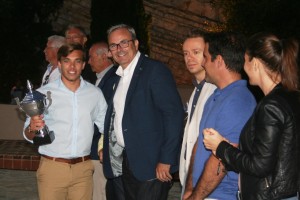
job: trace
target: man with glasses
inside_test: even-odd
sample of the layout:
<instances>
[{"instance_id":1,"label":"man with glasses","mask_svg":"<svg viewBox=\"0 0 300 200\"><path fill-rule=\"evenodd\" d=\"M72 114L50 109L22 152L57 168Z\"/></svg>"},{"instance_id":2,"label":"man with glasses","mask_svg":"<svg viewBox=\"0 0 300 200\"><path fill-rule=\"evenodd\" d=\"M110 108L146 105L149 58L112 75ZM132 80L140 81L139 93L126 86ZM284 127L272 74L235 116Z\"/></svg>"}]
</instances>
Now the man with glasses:
<instances>
[{"instance_id":1,"label":"man with glasses","mask_svg":"<svg viewBox=\"0 0 300 200\"><path fill-rule=\"evenodd\" d=\"M58 68L58 63L57 54L58 50L62 45L66 44L66 41L64 37L63 36L53 35L49 37L48 36L48 40L46 46L44 50L45 58L49 63L47 67L47 69L43 76L42 83L42 85L46 85L46 84L55 80L59 79L61 74Z\"/></svg>"},{"instance_id":2,"label":"man with glasses","mask_svg":"<svg viewBox=\"0 0 300 200\"><path fill-rule=\"evenodd\" d=\"M119 75L119 80L114 86L115 93L112 99L108 104L108 108L105 122L103 160L104 173L107 178L113 178L117 176L121 176L123 183L125 195L126 199L138 200L143 199L157 199L166 200L168 196L168 192L172 184L172 173L178 170L178 160L180 148L180 142L183 126L183 108L180 97L177 91L175 82L170 71L163 63L149 58L139 52L138 48L139 42L136 37L135 30L131 27L125 24L121 24L111 27L107 32L110 53L119 66L115 74Z\"/></svg>"}]
</instances>

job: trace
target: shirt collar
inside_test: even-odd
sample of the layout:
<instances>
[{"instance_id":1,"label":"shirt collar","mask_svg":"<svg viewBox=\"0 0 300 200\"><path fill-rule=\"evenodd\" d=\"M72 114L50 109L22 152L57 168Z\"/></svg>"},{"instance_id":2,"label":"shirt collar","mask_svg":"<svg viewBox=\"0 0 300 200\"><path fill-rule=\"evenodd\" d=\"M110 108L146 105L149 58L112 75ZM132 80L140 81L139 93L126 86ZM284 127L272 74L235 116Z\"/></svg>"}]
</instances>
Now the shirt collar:
<instances>
[{"instance_id":1,"label":"shirt collar","mask_svg":"<svg viewBox=\"0 0 300 200\"><path fill-rule=\"evenodd\" d=\"M79 88L74 92L78 92L78 91L82 89L80 88L84 88L87 84L80 75L80 84ZM62 81L61 77L59 80L58 87L68 91L70 91L65 85Z\"/></svg>"},{"instance_id":2,"label":"shirt collar","mask_svg":"<svg viewBox=\"0 0 300 200\"><path fill-rule=\"evenodd\" d=\"M197 83L199 82L195 79L193 79L192 82L194 86L194 87L198 88L202 88L203 84L204 86L205 80L204 78L201 82Z\"/></svg>"},{"instance_id":3,"label":"shirt collar","mask_svg":"<svg viewBox=\"0 0 300 200\"><path fill-rule=\"evenodd\" d=\"M103 77L106 73L107 71L113 67L113 64L109 66L99 73L96 73L97 79L99 79Z\"/></svg>"}]
</instances>

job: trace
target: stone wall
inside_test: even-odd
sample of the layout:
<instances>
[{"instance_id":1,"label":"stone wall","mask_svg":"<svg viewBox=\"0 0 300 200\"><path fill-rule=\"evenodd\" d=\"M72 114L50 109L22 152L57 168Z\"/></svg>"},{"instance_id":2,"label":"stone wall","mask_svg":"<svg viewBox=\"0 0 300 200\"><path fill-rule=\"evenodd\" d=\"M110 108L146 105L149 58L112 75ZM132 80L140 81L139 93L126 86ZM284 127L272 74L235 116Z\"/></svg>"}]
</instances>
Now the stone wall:
<instances>
[{"instance_id":1,"label":"stone wall","mask_svg":"<svg viewBox=\"0 0 300 200\"><path fill-rule=\"evenodd\" d=\"M59 10L57 18L52 24L55 31L64 33L63 32L68 25L71 24L78 24L82 26L86 31L89 35L90 31L91 16L90 14L91 4L91 0L64 0L64 4L62 8Z\"/></svg>"},{"instance_id":2,"label":"stone wall","mask_svg":"<svg viewBox=\"0 0 300 200\"><path fill-rule=\"evenodd\" d=\"M187 32L191 29L196 27L209 30L216 26L218 21L222 21L221 16L218 10L213 8L209 0L144 0L145 13L151 16L151 22L149 28L149 33L150 57L161 61L169 66L176 80L177 84L191 84L191 76L185 67L181 49L181 44ZM66 26L71 23L76 23L82 25L89 33L91 19L90 12L91 4L91 0L64 0L64 6L59 12L58 18L53 24L56 31L61 31Z\"/></svg>"},{"instance_id":3,"label":"stone wall","mask_svg":"<svg viewBox=\"0 0 300 200\"><path fill-rule=\"evenodd\" d=\"M212 8L210 1L206 0L144 0L144 5L146 13L150 15L152 20L149 28L150 32L150 56L154 58L162 61L168 65L172 71L178 85L179 84L191 84L191 76L185 67L182 54L182 43L189 30L196 27L201 29L208 30L217 25L215 21L220 21L220 14L216 9Z\"/></svg>"}]
</instances>

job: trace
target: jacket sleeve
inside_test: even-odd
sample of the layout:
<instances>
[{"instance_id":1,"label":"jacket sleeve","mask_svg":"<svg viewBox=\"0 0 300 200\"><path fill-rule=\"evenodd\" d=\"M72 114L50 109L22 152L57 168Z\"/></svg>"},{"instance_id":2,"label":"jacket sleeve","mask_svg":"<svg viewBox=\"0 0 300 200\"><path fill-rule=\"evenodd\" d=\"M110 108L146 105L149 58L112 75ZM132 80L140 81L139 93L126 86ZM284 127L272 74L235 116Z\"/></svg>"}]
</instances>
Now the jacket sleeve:
<instances>
[{"instance_id":1,"label":"jacket sleeve","mask_svg":"<svg viewBox=\"0 0 300 200\"><path fill-rule=\"evenodd\" d=\"M265 104L260 104L255 111L254 116L252 116L246 125L244 129L242 134L251 134L251 141L241 141L243 144L246 143L246 148L242 151L232 146L226 142L221 142L217 149L217 155L227 167L227 168L232 170L237 171L251 175L260 177L264 177L270 173L273 169L277 160L278 148L280 140L281 134L283 132L284 116L284 111L281 109L279 104L275 101Z\"/></svg>"},{"instance_id":2,"label":"jacket sleeve","mask_svg":"<svg viewBox=\"0 0 300 200\"><path fill-rule=\"evenodd\" d=\"M183 127L183 106L180 97L176 88L176 85L171 73L168 68L165 66L161 67L158 67L153 70L154 75L152 76L151 85L152 98L156 108L159 110L162 116L164 130L163 143L161 147L160 154L160 158L159 162L172 165L177 164L178 160L178 156L180 149L180 138L182 137Z\"/></svg>"}]
</instances>

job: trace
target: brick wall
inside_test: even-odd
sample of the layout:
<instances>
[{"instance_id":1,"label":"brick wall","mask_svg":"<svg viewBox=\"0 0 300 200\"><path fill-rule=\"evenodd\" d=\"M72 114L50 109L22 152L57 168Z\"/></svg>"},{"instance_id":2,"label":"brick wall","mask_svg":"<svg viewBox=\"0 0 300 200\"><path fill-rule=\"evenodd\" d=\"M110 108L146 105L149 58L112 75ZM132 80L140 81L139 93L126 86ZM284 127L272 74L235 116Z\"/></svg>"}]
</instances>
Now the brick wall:
<instances>
[{"instance_id":1,"label":"brick wall","mask_svg":"<svg viewBox=\"0 0 300 200\"><path fill-rule=\"evenodd\" d=\"M223 21L220 14L219 10L212 7L210 0L144 0L144 4L145 12L151 16L151 22L149 30L150 57L161 61L169 66L176 80L177 84L191 84L191 76L185 67L182 56L181 45L186 33L191 29L197 27L209 30L213 27L216 26L218 21ZM91 0L64 0L64 6L59 12L58 18L53 24L56 31L61 31L66 26L71 23L76 23L82 25L89 33L91 19L90 12L91 4Z\"/></svg>"}]
</instances>

